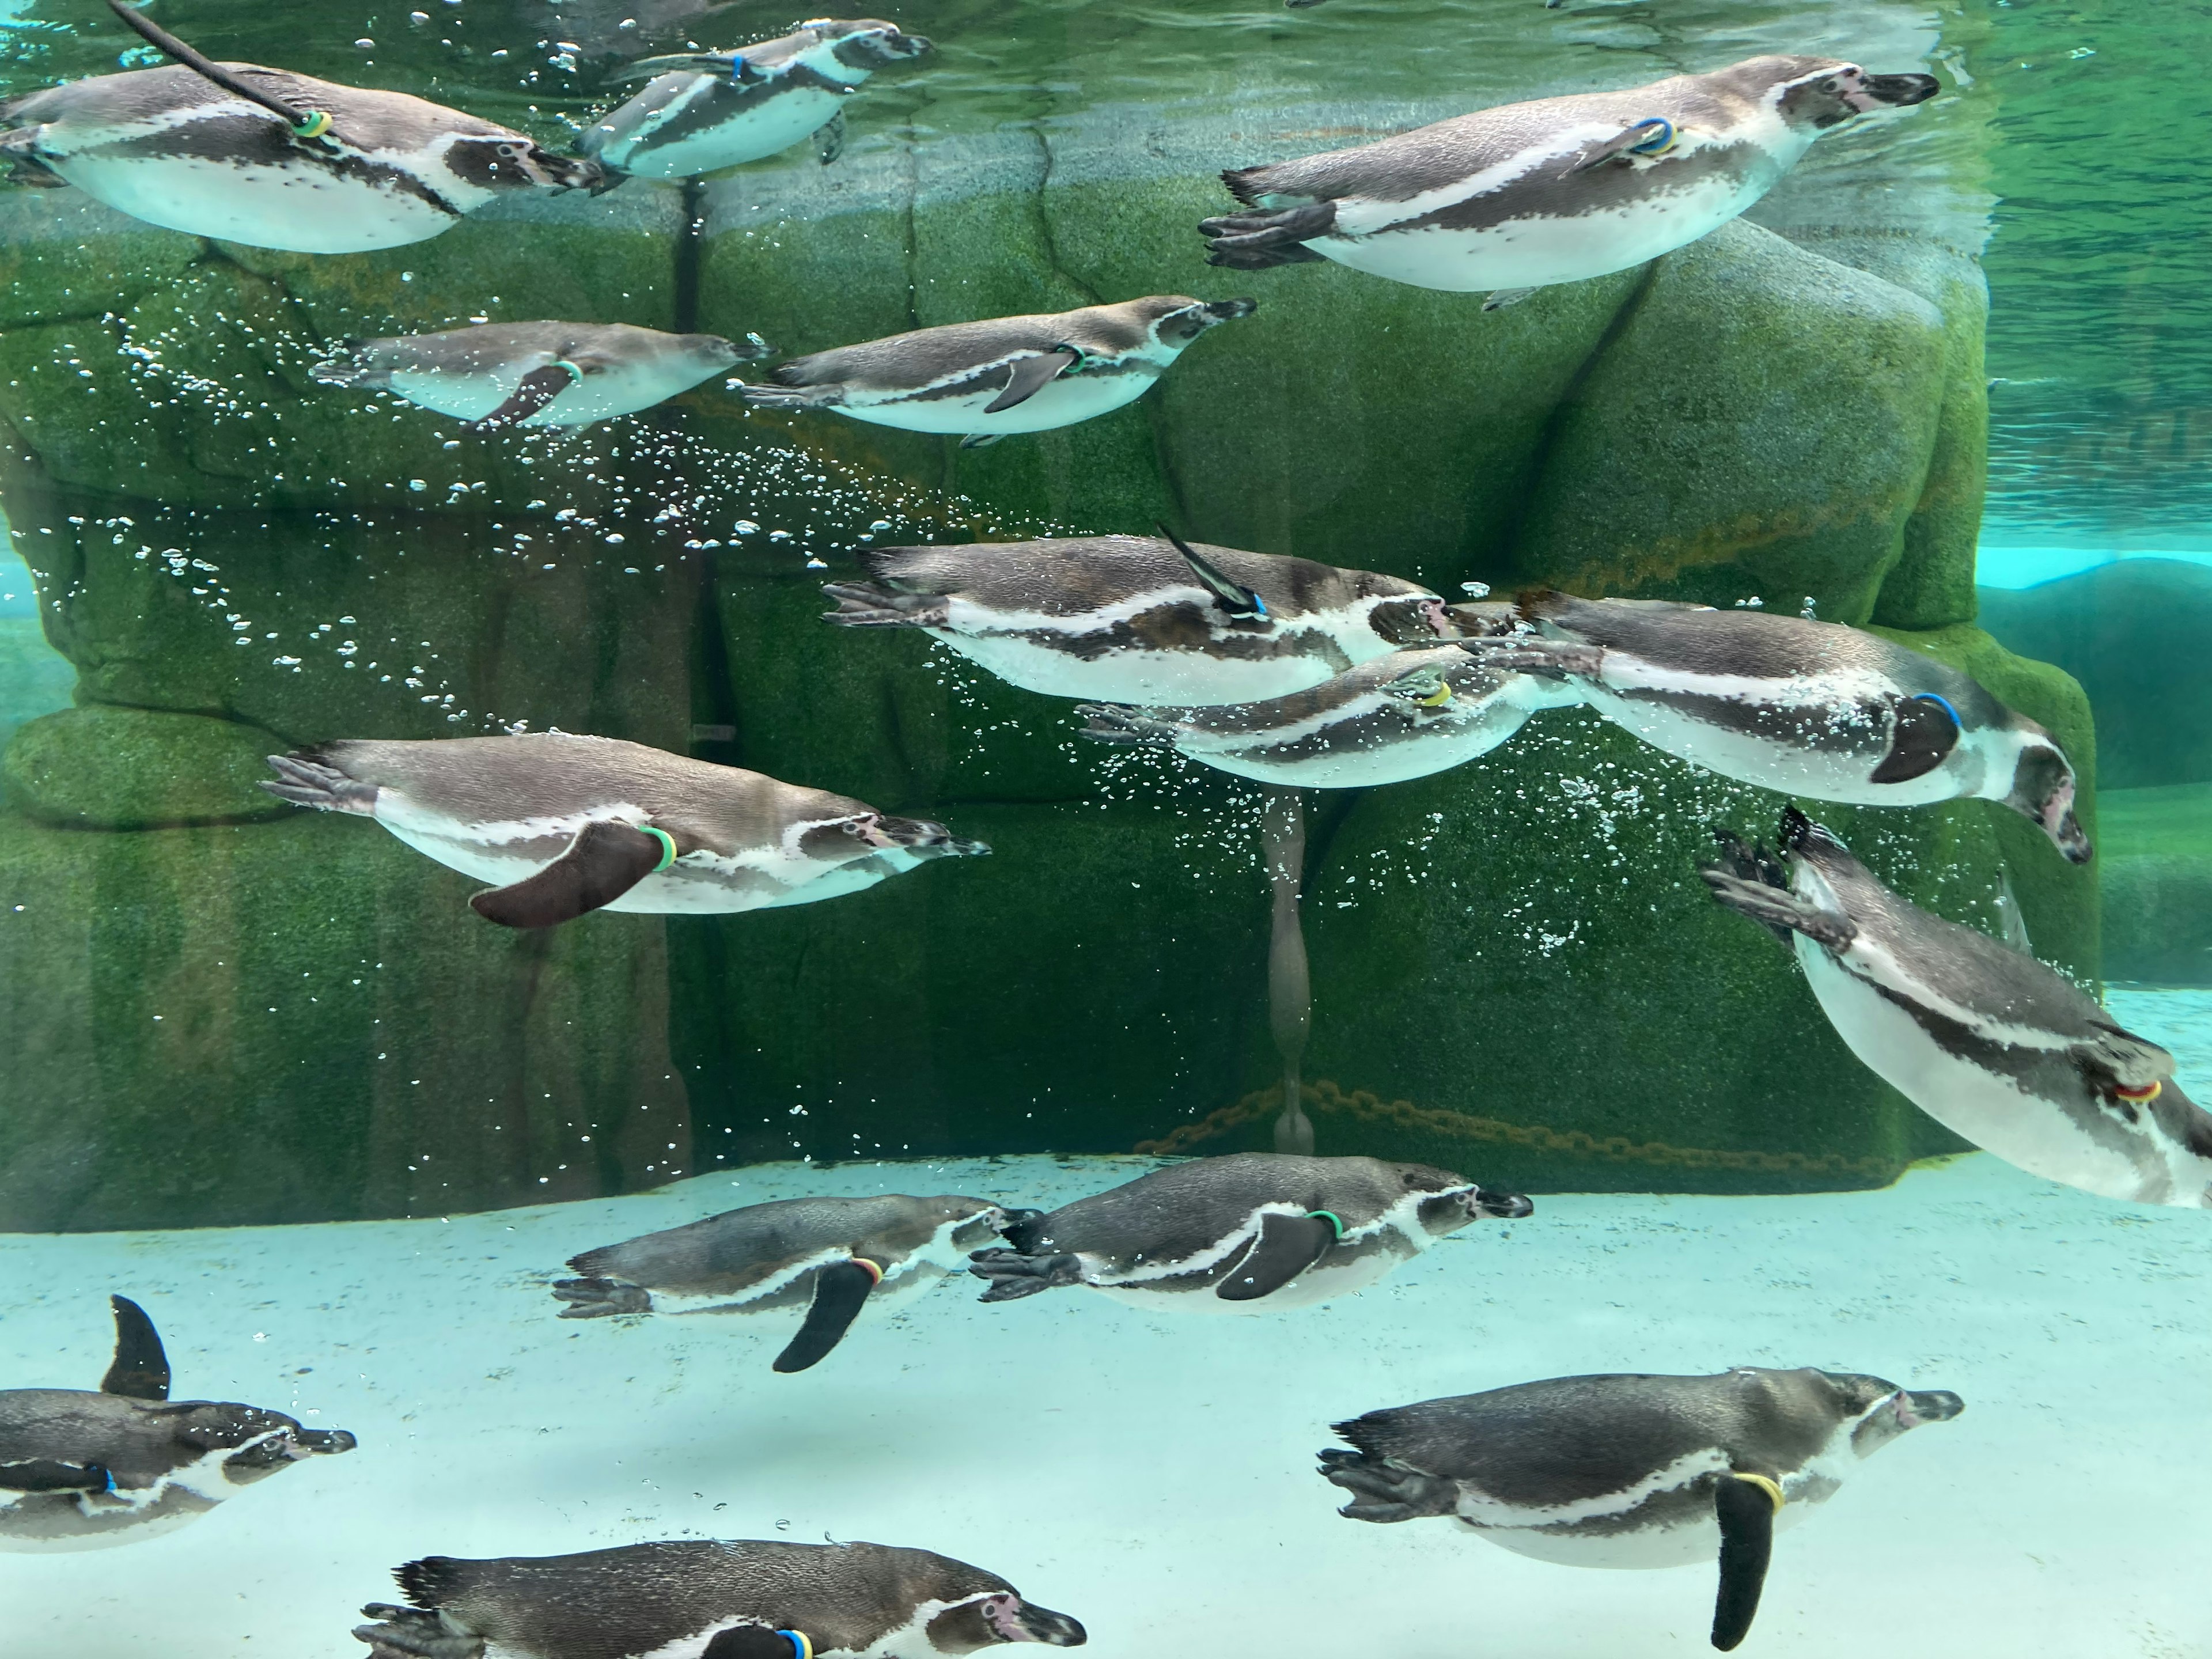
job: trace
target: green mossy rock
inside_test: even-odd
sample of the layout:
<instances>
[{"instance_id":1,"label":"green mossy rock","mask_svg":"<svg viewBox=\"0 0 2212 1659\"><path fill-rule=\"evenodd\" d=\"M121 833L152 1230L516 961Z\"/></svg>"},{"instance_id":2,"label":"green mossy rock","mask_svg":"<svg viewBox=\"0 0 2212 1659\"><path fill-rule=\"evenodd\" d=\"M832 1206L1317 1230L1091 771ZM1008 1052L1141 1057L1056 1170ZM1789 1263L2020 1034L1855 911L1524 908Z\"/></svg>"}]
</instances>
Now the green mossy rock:
<instances>
[{"instance_id":1,"label":"green mossy rock","mask_svg":"<svg viewBox=\"0 0 2212 1659\"><path fill-rule=\"evenodd\" d=\"M2111 979L2197 986L2212 985L2212 783L2106 792L2100 800L2103 835L2100 879L2106 921L2105 972Z\"/></svg>"},{"instance_id":2,"label":"green mossy rock","mask_svg":"<svg viewBox=\"0 0 2212 1659\"><path fill-rule=\"evenodd\" d=\"M659 918L602 915L586 927L520 935L483 924L465 906L473 883L431 864L366 821L299 811L273 823L125 832L52 830L0 814L0 1023L9 1033L9 1109L0 1113L0 1230L41 1231L321 1221L486 1208L647 1187L690 1170L690 1125L667 1048L666 960Z\"/></svg>"},{"instance_id":3,"label":"green mossy rock","mask_svg":"<svg viewBox=\"0 0 2212 1659\"><path fill-rule=\"evenodd\" d=\"M673 1040L700 1129L701 1161L1032 1151L1119 1152L1232 1101L1267 1065L1264 975L1268 897L1247 813L1224 809L1185 814L1142 800L1125 805L972 805L945 811L951 828L994 848L989 858L934 862L851 898L722 918L672 918L668 932L678 1000Z\"/></svg>"},{"instance_id":4,"label":"green mossy rock","mask_svg":"<svg viewBox=\"0 0 2212 1659\"><path fill-rule=\"evenodd\" d=\"M259 727L195 714L94 705L50 714L20 728L0 757L0 782L9 806L45 824L78 830L131 830L264 819L286 816L295 811L255 786L270 775L264 757L285 745Z\"/></svg>"},{"instance_id":5,"label":"green mossy rock","mask_svg":"<svg viewBox=\"0 0 2212 1659\"><path fill-rule=\"evenodd\" d=\"M1884 576L1900 557L1905 528L1923 494L1946 385L1945 318L1933 304L1879 277L1826 258L1738 221L1656 262L1553 423L1514 550L1513 577L1587 593L1725 602L1755 596L1794 608L1809 596L1827 620L1859 623L1871 616Z\"/></svg>"},{"instance_id":6,"label":"green mossy rock","mask_svg":"<svg viewBox=\"0 0 2212 1659\"><path fill-rule=\"evenodd\" d=\"M1769 1190L1882 1185L1912 1158L1959 1146L1854 1060L1819 1011L1790 954L1757 927L1712 902L1696 871L1712 857L1711 824L1771 842L1784 798L1700 774L1581 710L1542 714L1492 756L1437 776L1357 797L1310 864L1304 925L1318 997L1307 1073L1381 1098L1534 1132L1515 1139L1407 1125L1320 1131L1329 1152L1391 1146L1512 1188ZM1899 891L1941 914L1996 932L2001 859L1986 817L1972 805L1885 813L1822 804L1812 808ZM1562 1143L1577 1133L1642 1148L1610 1158Z\"/></svg>"}]
</instances>

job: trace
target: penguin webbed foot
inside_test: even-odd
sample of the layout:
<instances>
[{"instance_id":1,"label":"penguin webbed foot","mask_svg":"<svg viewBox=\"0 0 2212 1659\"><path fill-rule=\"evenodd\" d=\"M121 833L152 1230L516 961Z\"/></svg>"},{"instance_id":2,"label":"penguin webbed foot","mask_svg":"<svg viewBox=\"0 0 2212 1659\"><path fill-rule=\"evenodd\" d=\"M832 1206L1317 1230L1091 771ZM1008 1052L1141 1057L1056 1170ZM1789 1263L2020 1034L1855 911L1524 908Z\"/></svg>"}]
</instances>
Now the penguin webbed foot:
<instances>
[{"instance_id":1,"label":"penguin webbed foot","mask_svg":"<svg viewBox=\"0 0 2212 1659\"><path fill-rule=\"evenodd\" d=\"M1487 637L1458 641L1462 649L1476 657L1486 667L1554 679L1597 676L1602 666L1604 648L1579 643L1516 635Z\"/></svg>"},{"instance_id":2,"label":"penguin webbed foot","mask_svg":"<svg viewBox=\"0 0 2212 1659\"><path fill-rule=\"evenodd\" d=\"M981 448L996 443L1007 434L998 433L965 434L961 439L957 447L962 451Z\"/></svg>"},{"instance_id":3,"label":"penguin webbed foot","mask_svg":"<svg viewBox=\"0 0 2212 1659\"><path fill-rule=\"evenodd\" d=\"M1486 297L1480 308L1484 313L1492 312L1518 304L1540 290L1536 287L1520 287L1492 290Z\"/></svg>"},{"instance_id":4,"label":"penguin webbed foot","mask_svg":"<svg viewBox=\"0 0 2212 1659\"><path fill-rule=\"evenodd\" d=\"M1456 1511L1456 1492L1451 1482L1423 1474L1393 1460L1333 1447L1319 1452L1320 1473L1333 1485L1353 1496L1354 1501L1337 1510L1344 1517L1381 1524L1447 1516Z\"/></svg>"},{"instance_id":5,"label":"penguin webbed foot","mask_svg":"<svg viewBox=\"0 0 2212 1659\"><path fill-rule=\"evenodd\" d=\"M872 583L826 583L821 590L838 604L838 611L824 614L824 620L841 626L910 626L927 628L945 626L948 619L948 602L941 597L904 594Z\"/></svg>"},{"instance_id":6,"label":"penguin webbed foot","mask_svg":"<svg viewBox=\"0 0 2212 1659\"><path fill-rule=\"evenodd\" d=\"M1717 902L1766 927L1786 940L1791 933L1802 934L1834 951L1847 950L1857 936L1857 927L1848 917L1818 908L1790 892L1778 890L1763 880L1747 880L1716 866L1700 866L1699 874Z\"/></svg>"},{"instance_id":7,"label":"penguin webbed foot","mask_svg":"<svg viewBox=\"0 0 2212 1659\"><path fill-rule=\"evenodd\" d=\"M352 1635L370 1647L369 1659L482 1659L485 1644L483 1637L456 1632L435 1612L374 1602L361 1608L363 1615L374 1622L354 1627Z\"/></svg>"},{"instance_id":8,"label":"penguin webbed foot","mask_svg":"<svg viewBox=\"0 0 2212 1659\"><path fill-rule=\"evenodd\" d=\"M1323 256L1304 246L1310 240L1334 233L1335 204L1325 202L1279 210L1236 213L1209 217L1200 223L1199 233L1209 240L1208 264L1229 269L1254 270L1322 259Z\"/></svg>"},{"instance_id":9,"label":"penguin webbed foot","mask_svg":"<svg viewBox=\"0 0 2212 1659\"><path fill-rule=\"evenodd\" d=\"M979 1301L1000 1302L1021 1298L1055 1287L1082 1284L1081 1262L1073 1254L1030 1255L1011 1249L994 1248L971 1253L969 1273L990 1282Z\"/></svg>"},{"instance_id":10,"label":"penguin webbed foot","mask_svg":"<svg viewBox=\"0 0 2212 1659\"><path fill-rule=\"evenodd\" d=\"M1124 746L1173 747L1173 735L1166 724L1131 706L1116 704L1079 704L1074 712L1085 722L1077 734L1095 741Z\"/></svg>"},{"instance_id":11,"label":"penguin webbed foot","mask_svg":"<svg viewBox=\"0 0 2212 1659\"><path fill-rule=\"evenodd\" d=\"M815 409L836 405L845 394L842 382L808 386L790 386L737 381L730 383L749 405L761 408L791 410Z\"/></svg>"},{"instance_id":12,"label":"penguin webbed foot","mask_svg":"<svg viewBox=\"0 0 2212 1659\"><path fill-rule=\"evenodd\" d=\"M258 786L275 796L299 805L373 816L377 792L376 786L355 781L342 772L316 759L311 752L303 751L287 756L265 757L268 764L279 775L277 781L260 780Z\"/></svg>"},{"instance_id":13,"label":"penguin webbed foot","mask_svg":"<svg viewBox=\"0 0 2212 1659\"><path fill-rule=\"evenodd\" d=\"M828 166L836 161L842 154L847 143L847 126L844 111L841 107L813 136L820 165Z\"/></svg>"},{"instance_id":14,"label":"penguin webbed foot","mask_svg":"<svg viewBox=\"0 0 2212 1659\"><path fill-rule=\"evenodd\" d=\"M556 1281L550 1288L555 1297L568 1304L557 1316L566 1319L585 1319L649 1313L652 1310L651 1295L642 1287L620 1280L599 1277L586 1277Z\"/></svg>"},{"instance_id":15,"label":"penguin webbed foot","mask_svg":"<svg viewBox=\"0 0 2212 1659\"><path fill-rule=\"evenodd\" d=\"M37 129L24 129L12 133L0 134L0 158L9 165L7 172L0 185L33 188L67 188L69 181L30 152L28 144L35 142Z\"/></svg>"}]
</instances>

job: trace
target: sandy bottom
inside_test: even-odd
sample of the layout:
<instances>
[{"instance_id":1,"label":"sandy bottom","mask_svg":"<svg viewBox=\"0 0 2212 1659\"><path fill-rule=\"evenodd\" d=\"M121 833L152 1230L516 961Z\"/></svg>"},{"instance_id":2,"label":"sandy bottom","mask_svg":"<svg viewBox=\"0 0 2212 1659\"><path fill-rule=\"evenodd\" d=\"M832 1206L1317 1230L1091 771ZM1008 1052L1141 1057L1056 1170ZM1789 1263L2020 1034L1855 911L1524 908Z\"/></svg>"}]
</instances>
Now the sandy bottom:
<instances>
[{"instance_id":1,"label":"sandy bottom","mask_svg":"<svg viewBox=\"0 0 2212 1659\"><path fill-rule=\"evenodd\" d=\"M1553 1195L1526 1222L1476 1226L1368 1291L1320 1309L1239 1319L1157 1316L1071 1291L988 1308L953 1283L854 1333L823 1365L794 1378L769 1372L787 1318L560 1322L544 1285L574 1251L739 1204L811 1191L962 1191L1048 1206L1140 1173L1145 1160L1033 1158L719 1173L635 1197L437 1221L0 1240L0 1377L11 1386L94 1386L108 1358L107 1291L141 1299L166 1334L179 1394L271 1405L360 1435L358 1452L292 1468L179 1533L119 1548L69 1555L0 1555L0 1654L9 1659L321 1659L347 1653L356 1607L392 1594L387 1568L417 1554L549 1553L674 1535L860 1539L928 1547L976 1562L1087 1624L1101 1658L1206 1653L1239 1659L1611 1659L1707 1652L1711 1571L1592 1572L1518 1559L1437 1521L1383 1527L1342 1521L1310 1461L1332 1421L1373 1407L1559 1374L1814 1364L1960 1392L1968 1411L1886 1449L1831 1503L1781 1540L1749 1652L1814 1656L2202 1656L2212 1649L2203 1564L2212 1486L2212 1217L2098 1202L1977 1155L1911 1173L1892 1191L1804 1199ZM2140 992L2121 1014L2148 1034L2204 1001ZM2170 1034L2200 1078L2212 1029Z\"/></svg>"}]
</instances>

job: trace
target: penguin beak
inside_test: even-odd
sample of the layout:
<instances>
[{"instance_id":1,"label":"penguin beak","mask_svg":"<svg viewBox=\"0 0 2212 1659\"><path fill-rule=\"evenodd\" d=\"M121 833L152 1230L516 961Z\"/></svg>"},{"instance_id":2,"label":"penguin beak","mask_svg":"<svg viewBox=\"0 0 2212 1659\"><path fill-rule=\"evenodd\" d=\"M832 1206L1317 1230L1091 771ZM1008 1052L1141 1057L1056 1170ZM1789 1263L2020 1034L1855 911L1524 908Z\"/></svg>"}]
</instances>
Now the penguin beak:
<instances>
[{"instance_id":1,"label":"penguin beak","mask_svg":"<svg viewBox=\"0 0 2212 1659\"><path fill-rule=\"evenodd\" d=\"M302 1429L293 1437L295 1444L290 1455L295 1459L309 1456L339 1454L353 1450L357 1447L357 1437L349 1431L339 1430L325 1431Z\"/></svg>"},{"instance_id":2,"label":"penguin beak","mask_svg":"<svg viewBox=\"0 0 2212 1659\"><path fill-rule=\"evenodd\" d=\"M595 159L563 156L534 148L528 157L530 165L543 184L562 190L582 188L595 195L612 187L606 181L605 169Z\"/></svg>"},{"instance_id":3,"label":"penguin beak","mask_svg":"<svg viewBox=\"0 0 2212 1659\"><path fill-rule=\"evenodd\" d=\"M894 56L909 58L918 57L934 50L933 42L926 37L900 33L889 37L884 42L885 49Z\"/></svg>"},{"instance_id":4,"label":"penguin beak","mask_svg":"<svg viewBox=\"0 0 2212 1659\"><path fill-rule=\"evenodd\" d=\"M1945 1421L1959 1416L1964 1411L1964 1402L1957 1394L1948 1391L1901 1391L1897 1397L1895 1414L1899 1429L1911 1429L1925 1423Z\"/></svg>"},{"instance_id":5,"label":"penguin beak","mask_svg":"<svg viewBox=\"0 0 2212 1659\"><path fill-rule=\"evenodd\" d=\"M1197 307L1201 314L1215 323L1242 319L1252 314L1257 310L1257 303L1255 300L1241 298L1206 303Z\"/></svg>"},{"instance_id":6,"label":"penguin beak","mask_svg":"<svg viewBox=\"0 0 2212 1659\"><path fill-rule=\"evenodd\" d=\"M2070 788L2063 800L2057 797L2046 805L2040 818L2044 829L2069 862L2085 866L2094 859L2094 848L2072 807Z\"/></svg>"},{"instance_id":7,"label":"penguin beak","mask_svg":"<svg viewBox=\"0 0 2212 1659\"><path fill-rule=\"evenodd\" d=\"M1940 82L1933 76L1914 73L1909 74L1865 76L1858 86L1845 94L1844 101L1861 112L1881 106L1900 107L1917 105L1933 97L1940 89Z\"/></svg>"},{"instance_id":8,"label":"penguin beak","mask_svg":"<svg viewBox=\"0 0 2212 1659\"><path fill-rule=\"evenodd\" d=\"M1478 1188L1469 1194L1470 1210L1474 1213L1502 1219L1524 1218L1533 1213L1534 1206L1530 1199L1522 1194L1481 1189Z\"/></svg>"},{"instance_id":9,"label":"penguin beak","mask_svg":"<svg viewBox=\"0 0 2212 1659\"><path fill-rule=\"evenodd\" d=\"M1085 1628L1074 1618L1022 1601L1005 1614L994 1616L993 1623L1011 1641L1026 1641L1061 1647L1082 1646L1088 1641Z\"/></svg>"}]
</instances>

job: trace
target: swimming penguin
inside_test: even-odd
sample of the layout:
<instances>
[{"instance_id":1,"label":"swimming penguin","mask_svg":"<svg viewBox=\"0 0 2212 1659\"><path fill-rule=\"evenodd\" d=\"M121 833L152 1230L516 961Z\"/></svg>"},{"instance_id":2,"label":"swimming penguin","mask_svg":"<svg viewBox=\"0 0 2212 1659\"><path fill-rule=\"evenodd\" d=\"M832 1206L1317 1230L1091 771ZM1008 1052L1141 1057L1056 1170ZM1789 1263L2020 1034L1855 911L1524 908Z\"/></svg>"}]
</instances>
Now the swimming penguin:
<instances>
[{"instance_id":1,"label":"swimming penguin","mask_svg":"<svg viewBox=\"0 0 2212 1659\"><path fill-rule=\"evenodd\" d=\"M586 130L578 146L614 174L681 180L775 155L818 131L823 161L833 160L843 145L843 102L877 70L932 51L932 42L880 20L820 20L809 21L790 34L723 52L696 52L643 59L628 66L615 78L650 82L640 93Z\"/></svg>"},{"instance_id":2,"label":"swimming penguin","mask_svg":"<svg viewBox=\"0 0 2212 1659\"><path fill-rule=\"evenodd\" d=\"M477 1559L432 1557L404 1565L393 1572L412 1607L371 1604L362 1610L373 1622L353 1631L376 1659L946 1659L1009 1642L1082 1646L1087 1636L1077 1620L1027 1601L1004 1578L931 1551L861 1542L821 1545L758 1540L652 1542L559 1556Z\"/></svg>"},{"instance_id":3,"label":"swimming penguin","mask_svg":"<svg viewBox=\"0 0 2212 1659\"><path fill-rule=\"evenodd\" d=\"M861 554L874 581L824 584L840 608L826 619L847 627L915 627L1012 684L1045 695L1150 705L1235 704L1271 698L1304 690L1405 644L1456 636L1461 630L1442 599L1417 584L1389 575L1166 538L1098 536L945 546L876 548Z\"/></svg>"},{"instance_id":4,"label":"swimming penguin","mask_svg":"<svg viewBox=\"0 0 2212 1659\"><path fill-rule=\"evenodd\" d=\"M1240 705L1139 708L1116 704L1083 704L1083 736L1107 743L1173 748L1194 760L1239 776L1288 787L1349 788L1400 782L1456 766L1499 746L1537 709L1579 702L1581 693L1562 681L1494 670L1474 661L1455 645L1409 647L1354 666L1316 687L1269 700Z\"/></svg>"},{"instance_id":5,"label":"swimming penguin","mask_svg":"<svg viewBox=\"0 0 2212 1659\"><path fill-rule=\"evenodd\" d=\"M169 1400L170 1370L159 1336L143 1309L125 1297L112 1296L116 1338L113 1358L98 1391L43 1389L0 1390L0 1551L59 1551L97 1548L140 1540L189 1522L246 1487L304 1458L351 1451L356 1438L344 1431L308 1429L284 1413L230 1402Z\"/></svg>"},{"instance_id":6,"label":"swimming penguin","mask_svg":"<svg viewBox=\"0 0 2212 1659\"><path fill-rule=\"evenodd\" d=\"M885 816L853 799L615 739L552 732L430 741L337 741L268 760L280 775L260 787L295 805L371 816L400 840L448 867L500 885L471 896L471 906L485 919L518 929L551 927L599 908L645 914L721 914L811 902L859 890L930 859L986 854L984 843L955 838L937 823Z\"/></svg>"},{"instance_id":7,"label":"swimming penguin","mask_svg":"<svg viewBox=\"0 0 2212 1659\"><path fill-rule=\"evenodd\" d=\"M428 334L351 342L345 357L315 365L312 376L321 384L386 390L405 400L487 429L519 425L578 427L650 408L744 361L770 356L771 349L755 334L740 343L714 335L675 335L626 325L580 324L548 320L507 324L489 324Z\"/></svg>"},{"instance_id":8,"label":"swimming penguin","mask_svg":"<svg viewBox=\"0 0 2212 1659\"><path fill-rule=\"evenodd\" d=\"M2212 1119L2174 1083L2172 1055L2122 1028L2057 972L1996 939L1924 912L1882 885L1833 835L1791 806L1784 812L1778 841L1791 861L1786 874L1771 854L1722 830L1723 863L1702 872L1717 902L1765 924L1791 943L1808 986L1844 1044L1870 1069L1953 1132L2025 1170L2104 1197L2184 1207L2212 1207Z\"/></svg>"},{"instance_id":9,"label":"swimming penguin","mask_svg":"<svg viewBox=\"0 0 2212 1659\"><path fill-rule=\"evenodd\" d=\"M864 1305L880 1307L966 1267L968 1253L994 1238L1015 1214L989 1201L969 1197L887 1194L866 1197L816 1197L763 1202L577 1255L568 1264L583 1277L553 1285L565 1319L651 1312L748 1312L765 1309L807 1308L801 1328L773 1364L779 1373L806 1370L834 1349Z\"/></svg>"},{"instance_id":10,"label":"swimming penguin","mask_svg":"<svg viewBox=\"0 0 2212 1659\"><path fill-rule=\"evenodd\" d=\"M502 194L592 185L601 177L597 163L551 155L523 134L404 94L349 88L252 64L213 64L113 0L113 9L179 64L76 81L0 105L0 155L17 184L72 185L113 209L152 225L261 247L316 253L350 252L404 246L434 236Z\"/></svg>"},{"instance_id":11,"label":"swimming penguin","mask_svg":"<svg viewBox=\"0 0 2212 1659\"><path fill-rule=\"evenodd\" d=\"M963 447L981 446L1008 434L1036 432L1078 423L1120 408L1142 395L1200 335L1222 322L1251 315L1257 305L1248 299L1208 302L1166 295L1056 313L1016 316L925 329L793 359L773 370L780 386L746 385L742 394L754 405L787 410L828 409L865 422L921 432L965 434Z\"/></svg>"},{"instance_id":12,"label":"swimming penguin","mask_svg":"<svg viewBox=\"0 0 2212 1659\"><path fill-rule=\"evenodd\" d=\"M1228 189L1249 210L1203 221L1211 264L1241 270L1322 258L1411 285L1453 291L1492 290L1499 303L1544 285L1589 279L1645 262L1705 235L1755 203L1800 159L1820 133L1871 108L1916 104L1935 95L1939 83L1926 74L1869 76L1856 64L1826 58L1769 56L1624 91L1559 97L1478 111L1361 147L1223 173Z\"/></svg>"},{"instance_id":13,"label":"swimming penguin","mask_svg":"<svg viewBox=\"0 0 2212 1659\"><path fill-rule=\"evenodd\" d=\"M1431 1167L1368 1158L1243 1153L1181 1162L1044 1214L1018 1218L1004 1230L1011 1246L977 1251L969 1271L990 1282L981 1301L1009 1301L1060 1285L1088 1285L1120 1302L1200 1312L1249 1313L1310 1305L1364 1288L1439 1240L1482 1217L1521 1218L1534 1209L1526 1197L1481 1188L1462 1176Z\"/></svg>"},{"instance_id":14,"label":"swimming penguin","mask_svg":"<svg viewBox=\"0 0 2212 1659\"><path fill-rule=\"evenodd\" d=\"M2070 862L2088 862L2093 850L2075 812L2075 773L2048 730L2002 704L1971 678L1920 653L1853 628L1753 609L1717 610L1665 601L1585 599L1551 591L1522 597L1521 611L1543 637L1478 641L1465 647L1495 666L1565 676L1599 714L1668 753L1741 782L1824 800L1875 805L1913 805L1969 796L1997 801L2038 823Z\"/></svg>"},{"instance_id":15,"label":"swimming penguin","mask_svg":"<svg viewBox=\"0 0 2212 1659\"><path fill-rule=\"evenodd\" d=\"M1561 1565L1607 1568L1659 1568L1718 1559L1721 1575L1711 1642L1731 1651L1748 1632L1764 1585L1772 1535L1830 1498L1861 1461L1911 1428L1957 1417L1964 1404L1954 1393L1908 1391L1875 1376L1850 1373L1741 1367L1715 1376L1597 1375L1550 1379L1375 1412L1332 1426L1357 1450L1322 1449L1321 1474L1354 1499L1340 1514L1375 1523L1448 1516L1512 1552Z\"/></svg>"}]
</instances>

